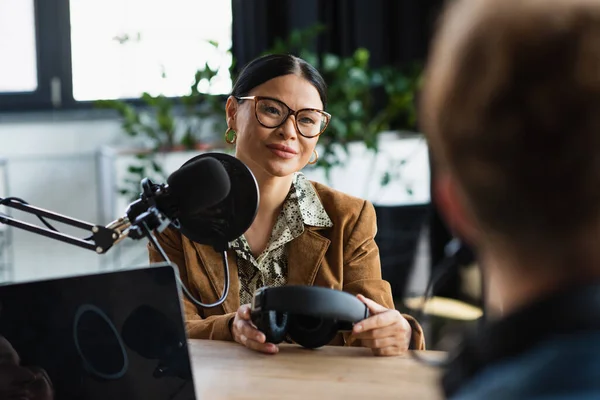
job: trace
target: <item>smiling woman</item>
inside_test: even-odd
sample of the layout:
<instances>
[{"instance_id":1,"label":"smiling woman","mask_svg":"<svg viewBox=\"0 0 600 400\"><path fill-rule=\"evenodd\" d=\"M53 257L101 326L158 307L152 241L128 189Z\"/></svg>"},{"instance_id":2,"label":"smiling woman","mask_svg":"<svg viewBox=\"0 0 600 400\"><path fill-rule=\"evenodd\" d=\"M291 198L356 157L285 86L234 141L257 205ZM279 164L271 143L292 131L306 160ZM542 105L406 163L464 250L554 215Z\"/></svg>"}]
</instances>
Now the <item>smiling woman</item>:
<instances>
[{"instance_id":1,"label":"smiling woman","mask_svg":"<svg viewBox=\"0 0 600 400\"><path fill-rule=\"evenodd\" d=\"M353 331L338 334L330 344L370 347L375 355L397 355L410 348L424 349L422 329L414 319L395 310L389 283L382 279L379 252L375 241L376 219L373 205L367 201L353 197L306 179L300 171L318 158L315 148L319 138L333 117L325 111L327 104L326 85L318 71L302 59L289 55L266 55L249 63L241 72L226 105L227 131L225 137L228 142L236 145L235 155L250 168L256 178L261 193L256 219L244 234L229 244L228 256L238 273L232 273L231 294L221 307L203 310L184 298L188 335L193 338L234 340L251 349L268 353L277 353L277 344L265 343L265 335L254 327L250 320L250 303L255 291L263 286L311 285L337 289L356 295L369 308L371 317L355 325ZM220 294L213 289L223 287L224 276L218 274L221 255L210 247L193 243L171 228L159 235L158 239L172 261L179 266L182 280L192 294L203 302L214 302ZM162 259L156 249L150 246L150 258L153 262Z\"/></svg>"},{"instance_id":2,"label":"smiling woman","mask_svg":"<svg viewBox=\"0 0 600 400\"><path fill-rule=\"evenodd\" d=\"M257 176L259 183L271 175L291 178L291 174L302 169L308 162L315 149L318 135L323 131L330 116L322 111L325 103L318 89L301 75L287 74L270 79L254 88L248 93L255 96L236 96L236 86L227 103L227 114L228 126L236 132L237 141L236 156L247 164ZM308 113L316 114L310 125ZM325 84L319 87L324 94ZM252 103L243 99L253 99ZM292 113L292 109L300 111ZM272 134L278 132L277 136Z\"/></svg>"}]
</instances>

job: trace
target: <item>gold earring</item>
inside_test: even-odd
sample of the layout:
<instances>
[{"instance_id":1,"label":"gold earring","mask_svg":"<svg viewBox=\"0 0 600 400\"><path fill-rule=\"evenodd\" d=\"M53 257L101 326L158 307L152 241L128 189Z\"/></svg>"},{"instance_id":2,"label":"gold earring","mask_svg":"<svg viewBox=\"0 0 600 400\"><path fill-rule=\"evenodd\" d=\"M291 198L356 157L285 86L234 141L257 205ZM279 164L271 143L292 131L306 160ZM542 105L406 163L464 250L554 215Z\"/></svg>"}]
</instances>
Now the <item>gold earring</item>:
<instances>
[{"instance_id":1,"label":"gold earring","mask_svg":"<svg viewBox=\"0 0 600 400\"><path fill-rule=\"evenodd\" d=\"M225 141L230 144L235 144L237 139L237 134L232 128L228 127L227 131L225 133ZM231 139L230 136L232 136L233 137Z\"/></svg>"},{"instance_id":2,"label":"gold earring","mask_svg":"<svg viewBox=\"0 0 600 400\"><path fill-rule=\"evenodd\" d=\"M315 154L315 159L312 161L311 162L309 159L308 164L312 165L316 163L318 161L319 157L318 153L315 148L315 150L313 150L314 156Z\"/></svg>"}]
</instances>

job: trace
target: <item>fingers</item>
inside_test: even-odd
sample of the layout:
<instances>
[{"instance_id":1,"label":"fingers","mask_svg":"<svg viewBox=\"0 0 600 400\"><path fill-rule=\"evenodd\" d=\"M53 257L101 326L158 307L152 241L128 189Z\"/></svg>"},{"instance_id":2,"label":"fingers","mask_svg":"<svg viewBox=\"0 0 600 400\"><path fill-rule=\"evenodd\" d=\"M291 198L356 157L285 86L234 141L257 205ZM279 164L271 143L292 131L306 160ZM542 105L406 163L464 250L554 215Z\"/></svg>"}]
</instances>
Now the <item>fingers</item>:
<instances>
[{"instance_id":1,"label":"fingers","mask_svg":"<svg viewBox=\"0 0 600 400\"><path fill-rule=\"evenodd\" d=\"M255 328L247 321L242 320L238 320L236 328L240 335L242 335L249 339L260 343L264 343L266 339L264 334Z\"/></svg>"},{"instance_id":2,"label":"fingers","mask_svg":"<svg viewBox=\"0 0 600 400\"><path fill-rule=\"evenodd\" d=\"M351 341L360 340L360 345L363 347L371 348L376 355L398 355L409 349L410 341L410 332L406 331L401 323L397 323L390 326L363 332L351 335ZM383 350L388 347L393 347L394 349Z\"/></svg>"},{"instance_id":3,"label":"fingers","mask_svg":"<svg viewBox=\"0 0 600 400\"><path fill-rule=\"evenodd\" d=\"M400 328L395 324L383 328L365 331L358 333L353 333L352 336L355 339L370 339L368 340L376 339L380 339L394 336L398 335Z\"/></svg>"},{"instance_id":4,"label":"fingers","mask_svg":"<svg viewBox=\"0 0 600 400\"><path fill-rule=\"evenodd\" d=\"M237 317L243 320L250 320L251 316L250 312L251 310L251 308L249 304L245 304L245 305L240 306L237 311Z\"/></svg>"},{"instance_id":5,"label":"fingers","mask_svg":"<svg viewBox=\"0 0 600 400\"><path fill-rule=\"evenodd\" d=\"M386 311L372 316L354 325L353 329L353 333L358 333L368 331L375 329L382 328L392 325L398 322L403 318L397 310L393 310L387 309Z\"/></svg>"},{"instance_id":6,"label":"fingers","mask_svg":"<svg viewBox=\"0 0 600 400\"><path fill-rule=\"evenodd\" d=\"M412 334L410 325L398 311L393 309L388 309L369 299L361 295L356 296L368 307L372 315L364 320L354 325L350 338L352 343L356 340L360 340L360 345L364 347L371 348L374 354L378 356L390 356L402 354L407 350L410 344L410 339Z\"/></svg>"},{"instance_id":7,"label":"fingers","mask_svg":"<svg viewBox=\"0 0 600 400\"><path fill-rule=\"evenodd\" d=\"M243 305L238 310L234 319L233 326L233 334L235 341L253 350L265 353L273 354L278 352L278 346L272 343L265 343L266 339L265 335L253 326L250 315L250 305Z\"/></svg>"},{"instance_id":8,"label":"fingers","mask_svg":"<svg viewBox=\"0 0 600 400\"><path fill-rule=\"evenodd\" d=\"M368 307L370 312L373 314L377 314L382 313L388 310L387 308L364 296L360 294L356 297L361 301Z\"/></svg>"},{"instance_id":9,"label":"fingers","mask_svg":"<svg viewBox=\"0 0 600 400\"><path fill-rule=\"evenodd\" d=\"M240 339L243 345L253 350L269 354L274 354L278 352L278 346L272 343L261 343L257 341L250 339L244 335L240 335Z\"/></svg>"}]
</instances>

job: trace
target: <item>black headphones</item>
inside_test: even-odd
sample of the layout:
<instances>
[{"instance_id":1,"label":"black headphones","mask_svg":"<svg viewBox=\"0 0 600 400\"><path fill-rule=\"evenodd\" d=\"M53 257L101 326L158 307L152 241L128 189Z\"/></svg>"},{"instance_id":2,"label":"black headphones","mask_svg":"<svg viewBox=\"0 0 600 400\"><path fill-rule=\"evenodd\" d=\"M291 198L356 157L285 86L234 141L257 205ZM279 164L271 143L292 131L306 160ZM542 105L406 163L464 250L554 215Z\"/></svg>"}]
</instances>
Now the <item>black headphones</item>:
<instances>
[{"instance_id":1,"label":"black headphones","mask_svg":"<svg viewBox=\"0 0 600 400\"><path fill-rule=\"evenodd\" d=\"M349 293L323 287L291 285L278 287L261 288L256 291L253 298L251 312L251 319L258 329L266 335L266 342L278 344L287 338L306 348L317 348L328 344L339 331L351 330L353 325L369 316L369 311L365 304Z\"/></svg>"}]
</instances>

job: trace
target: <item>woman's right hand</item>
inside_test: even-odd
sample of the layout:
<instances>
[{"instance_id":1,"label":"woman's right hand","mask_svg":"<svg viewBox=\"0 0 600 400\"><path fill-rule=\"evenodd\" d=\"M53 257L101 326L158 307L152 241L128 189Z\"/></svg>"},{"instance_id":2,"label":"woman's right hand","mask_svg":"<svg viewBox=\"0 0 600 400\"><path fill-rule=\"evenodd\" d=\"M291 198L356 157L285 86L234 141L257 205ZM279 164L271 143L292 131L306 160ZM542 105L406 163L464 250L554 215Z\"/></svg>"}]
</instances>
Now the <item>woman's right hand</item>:
<instances>
[{"instance_id":1,"label":"woman's right hand","mask_svg":"<svg viewBox=\"0 0 600 400\"><path fill-rule=\"evenodd\" d=\"M265 353L272 354L277 353L279 349L277 345L272 343L265 343L266 338L264 334L257 329L252 323L250 315L251 308L250 304L245 304L240 306L235 315L231 328L231 332L235 341L250 349Z\"/></svg>"}]
</instances>

